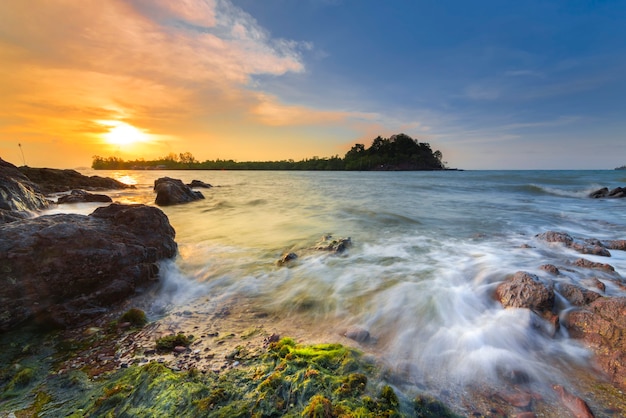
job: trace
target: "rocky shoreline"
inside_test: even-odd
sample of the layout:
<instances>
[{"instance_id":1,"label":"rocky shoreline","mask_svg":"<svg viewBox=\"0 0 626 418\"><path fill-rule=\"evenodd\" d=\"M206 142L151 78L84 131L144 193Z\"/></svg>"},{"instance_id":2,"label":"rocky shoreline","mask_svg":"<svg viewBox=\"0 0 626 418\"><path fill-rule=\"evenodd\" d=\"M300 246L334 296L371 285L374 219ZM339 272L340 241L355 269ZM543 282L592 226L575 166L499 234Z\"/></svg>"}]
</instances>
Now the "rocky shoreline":
<instances>
[{"instance_id":1,"label":"rocky shoreline","mask_svg":"<svg viewBox=\"0 0 626 418\"><path fill-rule=\"evenodd\" d=\"M573 364L569 373L578 378L575 385L555 385L551 393L536 393L530 380L510 365L511 374L501 388L470 387L460 394L421 388L399 365L385 364L384 353L377 353L376 338L365 329L344 329L333 323L312 332L293 318L283 318L242 297L195 301L169 312L155 312L151 303L158 286L158 269L178 254L174 230L163 211L153 206L109 204L88 215L32 216L53 204L44 193L71 192L68 199L104 199L88 192L124 187L100 178L81 184L59 179L43 185L32 179L49 169L20 169L0 159L0 268L4 278L0 293L0 338L7 349L0 355L0 416L88 416L137 412L183 416L250 416L251 407L263 416L451 416L519 417L556 416L618 416L626 414L626 313L626 281L609 263L613 251L626 251L626 240L580 239L558 231L547 231L532 238L527 245L562 246L581 255L574 260L538 266L542 273L512 272L495 287L493 296L504 308L531 310L535 326L552 339L561 328L593 352L597 374ZM177 179L162 178L155 182L156 204L163 205L184 203L204 198L190 187L211 188L207 183L185 185ZM340 253L352 244L350 239L326 237L309 250ZM145 396L187 400L175 408L170 403L146 402ZM148 313L149 323L134 322L127 313L131 310ZM299 256L288 252L275 264L288 268ZM71 180L79 179L71 170L58 170ZM161 378L176 382L177 390L163 383ZM603 257L607 263L588 260L587 256ZM622 197L612 192L594 197ZM147 390L147 386L160 388L160 393Z\"/></svg>"}]
</instances>

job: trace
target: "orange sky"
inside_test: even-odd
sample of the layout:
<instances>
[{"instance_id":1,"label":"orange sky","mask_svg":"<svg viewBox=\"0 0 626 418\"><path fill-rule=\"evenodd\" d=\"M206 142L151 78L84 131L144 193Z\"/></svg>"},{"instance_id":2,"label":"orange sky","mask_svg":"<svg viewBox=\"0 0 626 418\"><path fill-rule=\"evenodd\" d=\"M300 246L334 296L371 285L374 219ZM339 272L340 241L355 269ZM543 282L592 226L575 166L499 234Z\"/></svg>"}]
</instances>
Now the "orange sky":
<instances>
[{"instance_id":1,"label":"orange sky","mask_svg":"<svg viewBox=\"0 0 626 418\"><path fill-rule=\"evenodd\" d=\"M344 154L359 136L376 132L375 115L315 108L282 102L276 95L254 89L251 75L279 77L289 73L302 74L305 70L300 53L307 45L274 40L249 16L234 8L217 12L213 1L169 1L127 2L119 0L81 1L5 0L0 5L0 122L0 157L18 165L24 162L29 166L70 167L90 166L92 156L119 156L125 159L143 157L148 158L189 151L198 159L273 160ZM212 33L202 33L183 25L197 25L217 29ZM182 26L168 25L172 20L184 22Z\"/></svg>"},{"instance_id":2,"label":"orange sky","mask_svg":"<svg viewBox=\"0 0 626 418\"><path fill-rule=\"evenodd\" d=\"M404 133L441 151L449 166L467 169L611 169L625 163L626 110L625 2L526 2L408 1L391 3L371 0L0 0L0 157L15 164L64 168L90 167L93 156L149 159L190 151L198 160L231 159L239 161L297 159L343 155L357 142L369 146L375 137Z\"/></svg>"}]
</instances>

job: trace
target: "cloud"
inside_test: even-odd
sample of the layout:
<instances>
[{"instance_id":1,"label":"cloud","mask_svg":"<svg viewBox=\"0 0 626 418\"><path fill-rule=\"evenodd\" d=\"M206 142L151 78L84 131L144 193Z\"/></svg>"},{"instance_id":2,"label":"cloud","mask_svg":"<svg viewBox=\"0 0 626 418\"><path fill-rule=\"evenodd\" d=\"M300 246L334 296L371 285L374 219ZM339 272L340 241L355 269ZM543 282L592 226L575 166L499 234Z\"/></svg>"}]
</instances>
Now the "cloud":
<instances>
[{"instance_id":1,"label":"cloud","mask_svg":"<svg viewBox=\"0 0 626 418\"><path fill-rule=\"evenodd\" d=\"M246 89L252 75L261 74L279 76L289 72L304 72L301 51L312 48L311 44L272 38L253 18L227 1L217 0L148 1L142 0L127 2L121 0L65 2L6 0L0 5L0 57L3 61L0 90L8 94L0 108L0 115L16 120L21 117L34 118L41 112L53 118L55 109L82 108L96 109L114 118L121 108L126 118L149 121L153 114L180 117L180 108L206 105L207 109L189 108L189 115L210 111L217 106L223 110L243 104L248 108L257 100L256 93ZM57 122L70 116L84 118L89 116L75 111L70 113L56 112ZM22 129L43 129L41 121L36 128L33 124Z\"/></svg>"}]
</instances>

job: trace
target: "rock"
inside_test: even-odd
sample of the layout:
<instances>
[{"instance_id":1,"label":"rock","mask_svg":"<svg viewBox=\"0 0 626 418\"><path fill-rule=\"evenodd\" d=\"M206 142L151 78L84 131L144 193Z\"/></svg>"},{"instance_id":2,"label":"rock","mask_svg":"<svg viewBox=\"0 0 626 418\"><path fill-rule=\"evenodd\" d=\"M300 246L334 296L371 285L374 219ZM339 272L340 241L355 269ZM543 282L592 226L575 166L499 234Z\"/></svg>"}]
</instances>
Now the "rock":
<instances>
[{"instance_id":1,"label":"rock","mask_svg":"<svg viewBox=\"0 0 626 418\"><path fill-rule=\"evenodd\" d=\"M555 266L551 264L540 265L540 269L548 272L556 276L558 276L560 273L559 269Z\"/></svg>"},{"instance_id":2,"label":"rock","mask_svg":"<svg viewBox=\"0 0 626 418\"><path fill-rule=\"evenodd\" d=\"M626 296L617 298L600 298L588 305L583 309L571 312L565 319L564 324L569 331L570 336L581 340L594 350L596 357L596 362L608 375L615 384L619 385L622 389L626 389Z\"/></svg>"},{"instance_id":3,"label":"rock","mask_svg":"<svg viewBox=\"0 0 626 418\"><path fill-rule=\"evenodd\" d=\"M590 290L582 288L578 286L571 284L563 283L558 286L558 292L564 297L572 304L578 306L583 306L588 304L603 296L599 294Z\"/></svg>"},{"instance_id":4,"label":"rock","mask_svg":"<svg viewBox=\"0 0 626 418\"><path fill-rule=\"evenodd\" d=\"M575 261L574 264L575 265L579 267L587 268L592 269L599 269L608 272L615 272L615 271L614 267L608 264L595 262L594 262L582 258Z\"/></svg>"},{"instance_id":5,"label":"rock","mask_svg":"<svg viewBox=\"0 0 626 418\"><path fill-rule=\"evenodd\" d=\"M31 318L41 323L62 327L79 325L86 320L107 311L111 306L121 302L140 288L152 283L158 272L156 261L176 255L177 246L174 240L175 233L164 213L157 208L141 205L127 205L113 204L98 209L88 216L73 214L58 214L17 221L0 226L0 269L3 273L0 289L0 331L8 330Z\"/></svg>"},{"instance_id":6,"label":"rock","mask_svg":"<svg viewBox=\"0 0 626 418\"><path fill-rule=\"evenodd\" d=\"M154 190L157 194L155 202L157 205L162 206L174 205L204 199L204 197L201 192L194 191L180 180L167 177L163 177L156 180L154 184Z\"/></svg>"},{"instance_id":7,"label":"rock","mask_svg":"<svg viewBox=\"0 0 626 418\"><path fill-rule=\"evenodd\" d=\"M294 252L284 253L283 256L275 263L279 266L282 266L293 260L297 259L298 258L297 254L293 253Z\"/></svg>"},{"instance_id":8,"label":"rock","mask_svg":"<svg viewBox=\"0 0 626 418\"><path fill-rule=\"evenodd\" d=\"M611 240L603 243L603 245L607 248L611 249L616 250L626 251L626 240Z\"/></svg>"},{"instance_id":9,"label":"rock","mask_svg":"<svg viewBox=\"0 0 626 418\"><path fill-rule=\"evenodd\" d=\"M73 189L69 195L59 196L57 203L60 204L75 203L96 202L109 203L113 200L108 196L101 194L94 194L81 190Z\"/></svg>"},{"instance_id":10,"label":"rock","mask_svg":"<svg viewBox=\"0 0 626 418\"><path fill-rule=\"evenodd\" d=\"M583 280L583 284L584 284L589 287L593 287L601 291L601 292L605 292L606 288L605 284L595 277L594 277L587 279Z\"/></svg>"},{"instance_id":11,"label":"rock","mask_svg":"<svg viewBox=\"0 0 626 418\"><path fill-rule=\"evenodd\" d=\"M548 242L556 242L563 243L567 246L569 246L575 241L569 234L560 232L552 231L548 231L541 234L536 235L536 238Z\"/></svg>"},{"instance_id":12,"label":"rock","mask_svg":"<svg viewBox=\"0 0 626 418\"><path fill-rule=\"evenodd\" d=\"M74 170L64 169L36 168L21 167L18 169L33 182L39 185L43 193L47 194L52 193L69 191L73 189L80 189L93 191L96 190L105 190L134 188L134 187L110 178L95 176L85 176Z\"/></svg>"},{"instance_id":13,"label":"rock","mask_svg":"<svg viewBox=\"0 0 626 418\"><path fill-rule=\"evenodd\" d=\"M533 399L532 394L525 392L519 391L514 392L498 392L496 395L509 404L516 407L525 409L529 407Z\"/></svg>"},{"instance_id":14,"label":"rock","mask_svg":"<svg viewBox=\"0 0 626 418\"><path fill-rule=\"evenodd\" d=\"M618 187L613 189L608 193L608 197L615 198L622 198L626 197L626 188Z\"/></svg>"},{"instance_id":15,"label":"rock","mask_svg":"<svg viewBox=\"0 0 626 418\"><path fill-rule=\"evenodd\" d=\"M589 197L594 198L602 198L607 197L609 193L609 189L607 187L603 187L603 188L597 190L589 194Z\"/></svg>"},{"instance_id":16,"label":"rock","mask_svg":"<svg viewBox=\"0 0 626 418\"><path fill-rule=\"evenodd\" d=\"M212 185L199 180L192 180L192 182L187 185L188 187L193 188L210 188L214 187Z\"/></svg>"},{"instance_id":17,"label":"rock","mask_svg":"<svg viewBox=\"0 0 626 418\"><path fill-rule=\"evenodd\" d=\"M32 182L13 165L5 161L0 158L0 223L12 222L32 216L34 212L44 209L50 206L51 202L46 199L37 185Z\"/></svg>"},{"instance_id":18,"label":"rock","mask_svg":"<svg viewBox=\"0 0 626 418\"><path fill-rule=\"evenodd\" d=\"M495 296L505 308L513 307L530 309L538 313L548 313L552 311L554 304L555 296L552 286L547 286L535 275L522 271L518 271L512 276L508 278L497 287L495 292Z\"/></svg>"},{"instance_id":19,"label":"rock","mask_svg":"<svg viewBox=\"0 0 626 418\"><path fill-rule=\"evenodd\" d=\"M334 239L331 235L327 235L322 237L321 241L317 243L314 247L315 250L326 251L337 253L341 253L343 252L352 245L351 238L342 238Z\"/></svg>"},{"instance_id":20,"label":"rock","mask_svg":"<svg viewBox=\"0 0 626 418\"><path fill-rule=\"evenodd\" d=\"M594 198L622 198L626 197L626 187L617 187L609 191L608 187L604 187L589 194L589 197Z\"/></svg>"},{"instance_id":21,"label":"rock","mask_svg":"<svg viewBox=\"0 0 626 418\"><path fill-rule=\"evenodd\" d=\"M558 395L561 402L576 418L593 418L594 415L584 400L566 391L563 387L559 385L555 385L553 388Z\"/></svg>"},{"instance_id":22,"label":"rock","mask_svg":"<svg viewBox=\"0 0 626 418\"><path fill-rule=\"evenodd\" d=\"M352 327L347 330L344 334L344 336L358 342L367 342L370 338L370 332L365 329L358 327Z\"/></svg>"},{"instance_id":23,"label":"rock","mask_svg":"<svg viewBox=\"0 0 626 418\"><path fill-rule=\"evenodd\" d=\"M544 233L536 235L536 238L548 242L564 243L566 247L571 248L580 253L587 254L610 257L611 255L602 242L596 239L576 240L567 233L553 231L549 231Z\"/></svg>"}]
</instances>

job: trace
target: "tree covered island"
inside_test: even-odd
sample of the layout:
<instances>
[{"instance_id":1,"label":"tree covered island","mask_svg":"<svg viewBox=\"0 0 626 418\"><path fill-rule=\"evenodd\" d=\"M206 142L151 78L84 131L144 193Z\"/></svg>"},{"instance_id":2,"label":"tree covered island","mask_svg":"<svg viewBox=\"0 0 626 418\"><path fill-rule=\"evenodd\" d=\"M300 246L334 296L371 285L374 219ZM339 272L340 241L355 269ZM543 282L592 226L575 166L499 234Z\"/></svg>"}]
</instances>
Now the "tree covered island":
<instances>
[{"instance_id":1,"label":"tree covered island","mask_svg":"<svg viewBox=\"0 0 626 418\"><path fill-rule=\"evenodd\" d=\"M366 149L363 144L355 144L341 159L338 155L328 158L313 157L299 161L290 160L237 162L233 160L207 160L203 162L198 161L190 152L181 153L177 155L173 153L155 160L146 160L142 159L126 161L118 157L109 157L93 156L92 169L154 169L177 170L186 169L205 170L335 170L368 171L372 170L387 171L441 170L446 169L445 164L442 160L443 154L439 151L432 151L429 143L421 143L405 134L401 133L387 138L378 137L374 139L370 147Z\"/></svg>"}]
</instances>

